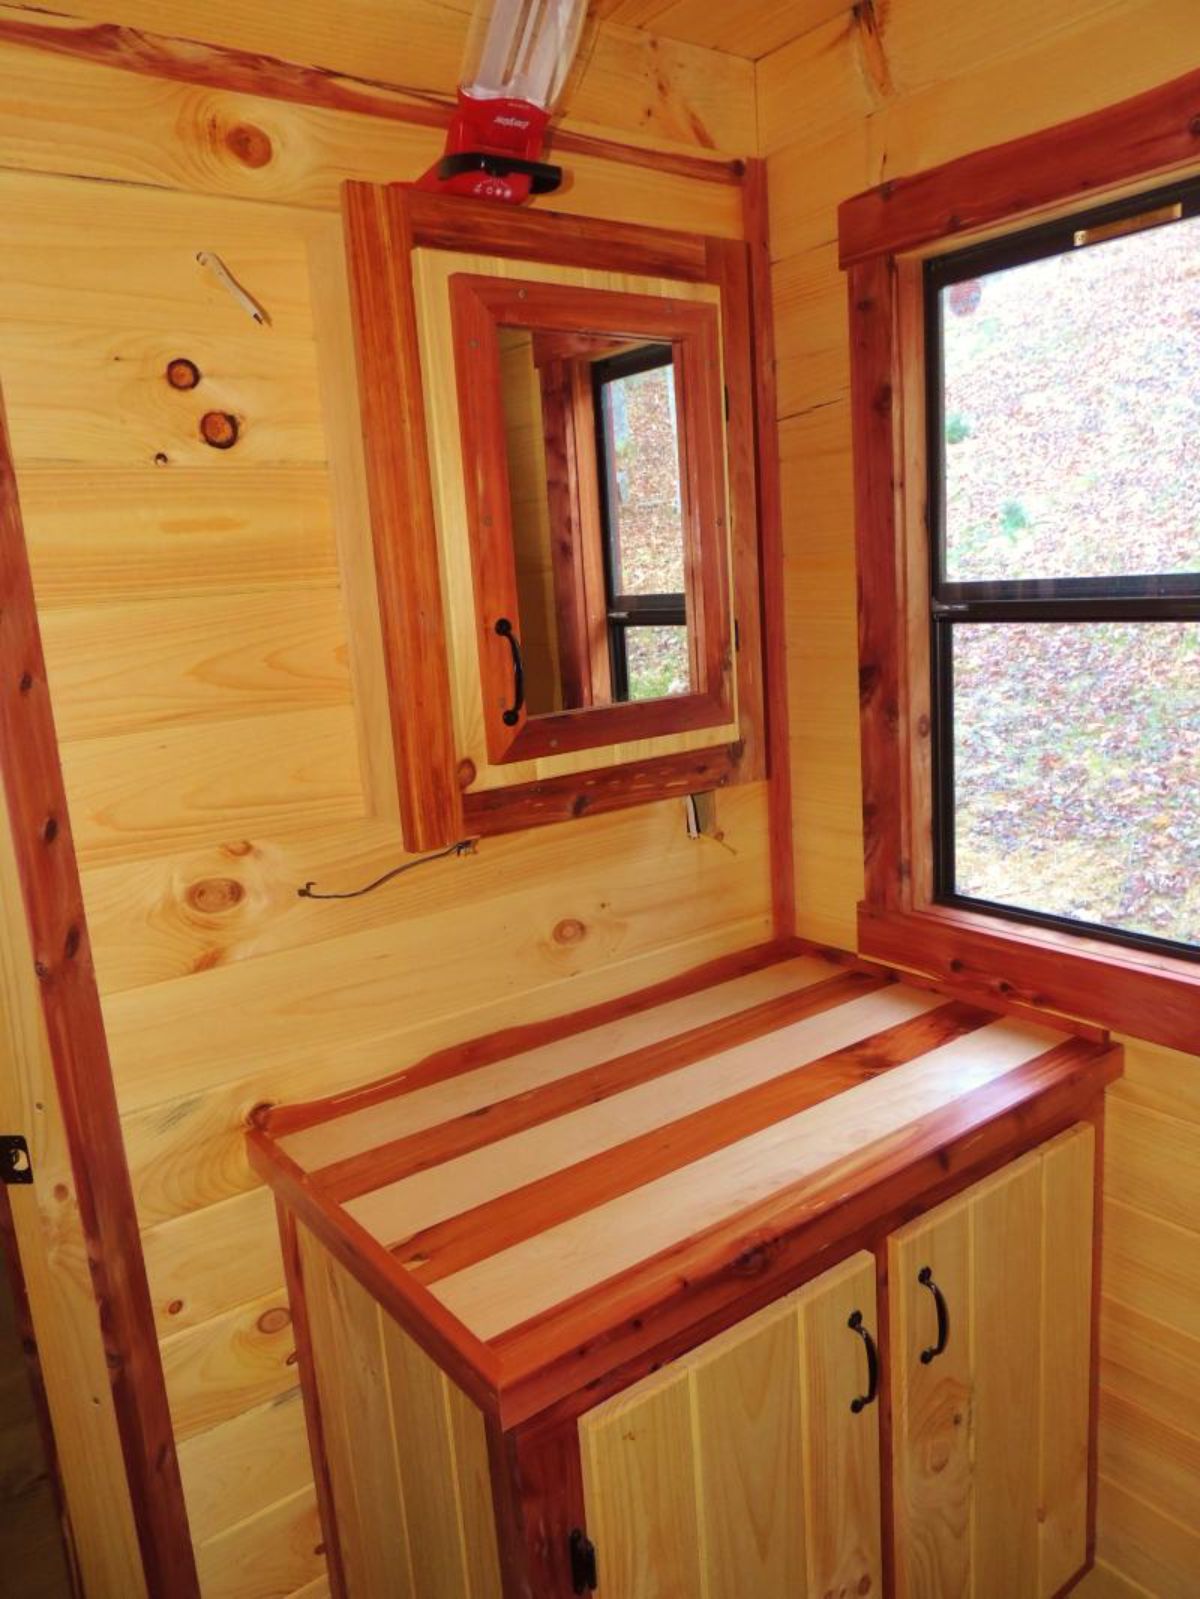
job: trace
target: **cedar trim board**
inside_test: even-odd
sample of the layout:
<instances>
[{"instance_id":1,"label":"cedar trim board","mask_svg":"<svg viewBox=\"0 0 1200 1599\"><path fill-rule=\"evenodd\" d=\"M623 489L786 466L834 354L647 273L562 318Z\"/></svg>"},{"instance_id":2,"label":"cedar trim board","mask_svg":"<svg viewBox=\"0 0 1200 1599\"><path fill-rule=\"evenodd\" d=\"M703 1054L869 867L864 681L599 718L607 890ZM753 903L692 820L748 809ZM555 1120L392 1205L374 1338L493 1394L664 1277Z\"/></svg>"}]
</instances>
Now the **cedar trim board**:
<instances>
[{"instance_id":1,"label":"cedar trim board","mask_svg":"<svg viewBox=\"0 0 1200 1599\"><path fill-rule=\"evenodd\" d=\"M769 246L770 228L766 161L756 157L748 162L742 193L744 228L749 257L751 326L749 333L753 394L747 406L754 418L754 462L759 520L762 665L765 682L765 735L768 778L768 811L774 923L776 936L794 935L796 924L796 872L792 836L792 790L790 760L785 607L782 582L765 582L765 574L782 572L784 559L774 317ZM739 529L734 525L735 552L740 542Z\"/></svg>"},{"instance_id":2,"label":"cedar trim board","mask_svg":"<svg viewBox=\"0 0 1200 1599\"><path fill-rule=\"evenodd\" d=\"M270 55L154 33L114 23L88 23L56 15L53 20L11 16L0 17L0 41L153 77L235 93L375 117L435 129L448 129L455 109L450 100L425 91L292 63ZM552 149L561 154L574 153L703 181L737 186L745 168L742 159L644 147L555 127L551 134Z\"/></svg>"},{"instance_id":3,"label":"cedar trim board","mask_svg":"<svg viewBox=\"0 0 1200 1599\"><path fill-rule=\"evenodd\" d=\"M799 1019L780 1023L783 995L746 1022L735 1011L713 1028L714 1053L693 1061L694 1039L672 1056L669 1036L644 1050L649 1075L588 1101L606 1062L566 1059L556 1082L514 1080L523 1125L513 1134L499 1117L496 1136L342 1205L322 1180L323 1134L338 1117L274 1138L270 1120L251 1136L254 1165L345 1264L504 1427L516 1425L755 1289L793 1277L813 1255L948 1180L1019 1149L1081 1111L1120 1070L1121 1053L1103 1042L983 1011L928 988L915 988L823 963L807 983L810 1000L837 985L838 1003L795 1004ZM464 1114L488 1121L508 1063L502 1056L475 1097L469 1072L432 1084L433 1101L404 1090L372 1105L371 1117L412 1112L428 1154L442 1136L428 1119L460 1095ZM284 1146L300 1138L313 1165L306 1171ZM333 1167L357 1187L365 1166ZM576 1107L541 1120L552 1104ZM572 1066L585 1074L572 1093Z\"/></svg>"},{"instance_id":4,"label":"cedar trim board","mask_svg":"<svg viewBox=\"0 0 1200 1599\"><path fill-rule=\"evenodd\" d=\"M411 265L411 237L404 210L394 205L386 188L356 183L344 187L344 225L374 563L380 607L385 672L399 804L406 850L415 854L447 847L462 837L462 814L450 705L450 683L425 408L423 404L395 403L397 394L409 398L423 392ZM409 605L409 596L420 596L420 604Z\"/></svg>"},{"instance_id":5,"label":"cedar trim board","mask_svg":"<svg viewBox=\"0 0 1200 1599\"><path fill-rule=\"evenodd\" d=\"M1200 70L1195 70L1144 93L1052 127L966 155L914 175L894 178L843 202L839 209L839 260L844 268L877 257L918 249L939 241L956 242L957 235L1001 223L1012 223L1040 208L1081 201L1154 173L1165 173L1200 163Z\"/></svg>"},{"instance_id":6,"label":"cedar trim board","mask_svg":"<svg viewBox=\"0 0 1200 1599\"><path fill-rule=\"evenodd\" d=\"M151 1594L187 1599L199 1590L166 1393L84 908L11 451L0 402L0 768L45 1027L61 1109L99 1323L111 1379L112 1399L147 1588Z\"/></svg>"},{"instance_id":7,"label":"cedar trim board","mask_svg":"<svg viewBox=\"0 0 1200 1599\"><path fill-rule=\"evenodd\" d=\"M565 822L584 816L600 815L635 804L640 797L652 802L726 787L738 778L743 759L740 743L670 755L495 789L471 791L463 795L462 808L467 833L471 836L494 836L546 823Z\"/></svg>"}]
</instances>

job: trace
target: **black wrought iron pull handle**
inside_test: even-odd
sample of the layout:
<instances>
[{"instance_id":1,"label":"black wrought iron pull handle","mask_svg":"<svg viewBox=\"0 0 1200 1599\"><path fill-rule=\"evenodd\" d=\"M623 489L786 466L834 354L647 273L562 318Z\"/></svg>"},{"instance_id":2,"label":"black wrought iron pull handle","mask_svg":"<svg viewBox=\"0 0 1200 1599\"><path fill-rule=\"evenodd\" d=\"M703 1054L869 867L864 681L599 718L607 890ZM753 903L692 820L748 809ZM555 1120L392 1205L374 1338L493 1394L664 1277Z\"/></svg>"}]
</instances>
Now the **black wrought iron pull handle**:
<instances>
[{"instance_id":1,"label":"black wrought iron pull handle","mask_svg":"<svg viewBox=\"0 0 1200 1599\"><path fill-rule=\"evenodd\" d=\"M929 1289L934 1299L937 1321L937 1342L920 1352L920 1363L927 1365L944 1352L947 1346L949 1334L949 1316L946 1301L940 1289L934 1280L930 1266L924 1266L918 1274L918 1282Z\"/></svg>"},{"instance_id":2,"label":"black wrought iron pull handle","mask_svg":"<svg viewBox=\"0 0 1200 1599\"><path fill-rule=\"evenodd\" d=\"M520 647L512 622L508 618L502 617L495 623L495 633L499 636L507 639L512 655L514 685L512 706L502 713L502 719L505 725L511 727L517 725L525 700L524 665Z\"/></svg>"},{"instance_id":3,"label":"black wrought iron pull handle","mask_svg":"<svg viewBox=\"0 0 1200 1599\"><path fill-rule=\"evenodd\" d=\"M847 1325L863 1339L867 1358L868 1376L866 1393L851 1400L850 1409L856 1415L875 1401L878 1393L879 1363L877 1348L874 1340L864 1324L861 1311L855 1310L849 1317Z\"/></svg>"}]
</instances>

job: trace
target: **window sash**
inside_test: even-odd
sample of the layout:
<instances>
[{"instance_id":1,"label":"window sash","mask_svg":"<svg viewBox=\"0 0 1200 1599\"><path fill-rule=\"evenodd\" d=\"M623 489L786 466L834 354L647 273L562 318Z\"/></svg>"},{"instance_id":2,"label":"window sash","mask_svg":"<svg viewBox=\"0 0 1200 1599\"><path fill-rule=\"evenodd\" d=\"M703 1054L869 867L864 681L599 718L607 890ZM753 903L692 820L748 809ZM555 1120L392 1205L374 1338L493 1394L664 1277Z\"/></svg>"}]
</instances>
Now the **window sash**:
<instances>
[{"instance_id":1,"label":"window sash","mask_svg":"<svg viewBox=\"0 0 1200 1599\"><path fill-rule=\"evenodd\" d=\"M1151 225L1165 226L1200 215L1200 179L1168 186L927 260L923 269L925 325L926 449L932 595L934 606L1011 603L1025 605L1094 600L1200 600L1200 573L1132 574L959 583L946 577L946 442L940 297L942 290L964 280L1059 255L1093 248L1104 240L1077 244L1077 234L1128 219L1159 214L1168 206L1178 204L1178 216ZM1159 615L1179 615L1165 609ZM1047 610L1043 619L1054 619ZM1178 619L1191 617L1187 610Z\"/></svg>"},{"instance_id":2,"label":"window sash","mask_svg":"<svg viewBox=\"0 0 1200 1599\"><path fill-rule=\"evenodd\" d=\"M951 582L946 576L946 458L941 291L955 282L1094 245L1076 240L1079 233L1178 204L1178 216L1151 225L1160 226L1200 214L1200 181L1170 186L926 261L923 272L925 315L926 457L929 517L932 748L933 900L938 905L993 913L1026 925L1059 929L1200 963L1200 947L1110 925L1069 918L1025 906L960 894L956 888L956 777L954 755L954 629L971 623L1136 622L1200 620L1200 572Z\"/></svg>"}]
</instances>

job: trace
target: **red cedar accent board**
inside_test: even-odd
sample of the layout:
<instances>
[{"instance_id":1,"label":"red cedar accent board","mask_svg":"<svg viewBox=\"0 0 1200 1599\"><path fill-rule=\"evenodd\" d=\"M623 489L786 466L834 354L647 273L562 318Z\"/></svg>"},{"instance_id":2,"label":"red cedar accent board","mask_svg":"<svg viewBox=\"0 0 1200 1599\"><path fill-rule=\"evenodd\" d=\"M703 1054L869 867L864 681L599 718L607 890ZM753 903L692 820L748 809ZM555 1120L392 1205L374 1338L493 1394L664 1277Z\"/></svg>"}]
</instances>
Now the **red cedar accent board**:
<instances>
[{"instance_id":1,"label":"red cedar accent board","mask_svg":"<svg viewBox=\"0 0 1200 1599\"><path fill-rule=\"evenodd\" d=\"M974 991L1092 1018L1102 1026L1192 1053L1200 1053L1200 965L1158 957L1141 958L1140 952L1048 929L1020 929L997 918L946 907L933 907L889 914L864 903L859 910L860 945L874 955L902 966L912 961L933 974L936 981L951 985L970 984Z\"/></svg>"},{"instance_id":2,"label":"red cedar accent board","mask_svg":"<svg viewBox=\"0 0 1200 1599\"><path fill-rule=\"evenodd\" d=\"M876 1268L876 1326L874 1330L880 1372L887 1375L879 1384L879 1439L881 1548L881 1577L883 1593L895 1594L895 1537L894 1413L892 1376L889 1254L887 1236L882 1234L875 1242L873 1250Z\"/></svg>"},{"instance_id":3,"label":"red cedar accent board","mask_svg":"<svg viewBox=\"0 0 1200 1599\"><path fill-rule=\"evenodd\" d=\"M740 764L740 744L735 744L648 759L618 767L604 768L495 789L468 792L463 807L467 830L472 836L493 836L549 822L563 822L606 813L644 801L663 800L724 787L737 780Z\"/></svg>"},{"instance_id":4,"label":"red cedar accent board","mask_svg":"<svg viewBox=\"0 0 1200 1599\"><path fill-rule=\"evenodd\" d=\"M782 572L781 550L772 562L769 530L759 492L755 325L761 306L754 292L750 245L731 241L708 240L710 279L720 288L723 329L726 435L731 523L730 529L735 595L735 636L730 645L738 677L739 701L753 708L753 714L741 718L743 749L742 780L779 776L778 769L769 768L770 729L766 700L768 681L763 585L764 574ZM794 930L791 922L777 917L780 937ZM719 449L720 428L715 434Z\"/></svg>"},{"instance_id":5,"label":"red cedar accent board","mask_svg":"<svg viewBox=\"0 0 1200 1599\"><path fill-rule=\"evenodd\" d=\"M199 1592L135 1209L124 1150L52 712L14 469L3 410L0 404L0 772L5 788L48 1041L69 1147L75 1189L111 1379L114 1405L148 1589L152 1595L187 1599Z\"/></svg>"},{"instance_id":6,"label":"red cedar accent board","mask_svg":"<svg viewBox=\"0 0 1200 1599\"><path fill-rule=\"evenodd\" d=\"M388 186L408 215L414 246L693 281L707 281L707 260L703 237L644 225L580 217L562 213L501 207L493 202L462 197L447 197L402 184Z\"/></svg>"},{"instance_id":7,"label":"red cedar accent board","mask_svg":"<svg viewBox=\"0 0 1200 1599\"><path fill-rule=\"evenodd\" d=\"M961 973L955 973L953 983L937 979L929 974L907 970L898 959L893 967L859 956L844 956L798 939L792 941L797 953L807 948L812 953L821 954L853 969L867 972L886 973L893 979L901 979L907 987L923 988L943 993L951 990L957 998L995 1013L1035 1023L1049 1023L1066 1033L1098 1043L1108 1043L1110 1035L1107 1028L1068 1015L1056 1013L1049 1015L1047 1006L1026 1003L1015 997L1009 985L1002 994L994 981L990 986L982 981L974 982Z\"/></svg>"},{"instance_id":8,"label":"red cedar accent board","mask_svg":"<svg viewBox=\"0 0 1200 1599\"><path fill-rule=\"evenodd\" d=\"M1142 94L1056 126L967 155L917 174L893 179L844 202L839 209L840 262L845 268L875 257L909 251L994 224L1015 222L1035 211L1100 193L1155 172L1162 174L1200 162L1200 73L1198 69Z\"/></svg>"},{"instance_id":9,"label":"red cedar accent board","mask_svg":"<svg viewBox=\"0 0 1200 1599\"><path fill-rule=\"evenodd\" d=\"M1173 171L1200 166L1200 71L1080 119L886 184L844 203L840 211L842 261L848 266L857 533L866 896L859 910L859 945L866 954L932 972L940 982L1089 1018L1169 1047L1200 1051L1200 964L1056 930L1028 928L1001 916L939 905L932 901L928 749L924 533L916 481L925 469L916 424L924 363L919 317L911 313L920 252L963 244L970 231L1015 225L1092 197L1153 186Z\"/></svg>"},{"instance_id":10,"label":"red cedar accent board","mask_svg":"<svg viewBox=\"0 0 1200 1599\"><path fill-rule=\"evenodd\" d=\"M437 534L430 478L427 432L410 262L414 242L406 210L388 189L359 182L344 185L344 212L369 495L392 728L405 846L413 853L446 847L462 836L461 802L450 700L446 634L441 595ZM393 403L399 393L407 403Z\"/></svg>"},{"instance_id":11,"label":"red cedar accent board","mask_svg":"<svg viewBox=\"0 0 1200 1599\"><path fill-rule=\"evenodd\" d=\"M900 733L899 636L902 596L890 534L894 525L892 279L891 264L885 259L856 266L850 274L852 390L852 411L855 448L855 495L857 527L879 530L858 553L859 692L863 797L864 860L868 899L892 906L900 901L905 853L903 835Z\"/></svg>"},{"instance_id":12,"label":"red cedar accent board","mask_svg":"<svg viewBox=\"0 0 1200 1599\"><path fill-rule=\"evenodd\" d=\"M770 263L767 169L765 160L756 157L747 163L742 193L750 278L752 392L746 407L753 420L760 553L759 594L765 690L765 738L769 780L768 800L774 927L777 937L794 935L796 922L796 886L794 861L785 607L781 577L784 568L774 313Z\"/></svg>"},{"instance_id":13,"label":"red cedar accent board","mask_svg":"<svg viewBox=\"0 0 1200 1599\"><path fill-rule=\"evenodd\" d=\"M440 130L448 128L455 108L450 100L432 92L296 64L266 54L173 37L111 23L87 23L56 16L53 21L0 18L0 43L14 44L156 78L199 85L216 90L359 114ZM740 159L642 147L557 127L550 136L554 151L631 164L692 179L738 185L744 166Z\"/></svg>"}]
</instances>

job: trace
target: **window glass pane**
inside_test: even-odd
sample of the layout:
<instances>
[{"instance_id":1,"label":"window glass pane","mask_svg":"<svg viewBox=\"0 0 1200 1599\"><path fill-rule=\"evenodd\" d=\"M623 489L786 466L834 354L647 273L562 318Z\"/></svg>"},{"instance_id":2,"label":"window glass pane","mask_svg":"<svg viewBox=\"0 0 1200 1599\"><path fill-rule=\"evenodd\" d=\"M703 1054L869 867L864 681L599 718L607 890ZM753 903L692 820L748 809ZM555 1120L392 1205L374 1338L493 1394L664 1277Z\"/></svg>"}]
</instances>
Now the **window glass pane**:
<instances>
[{"instance_id":1,"label":"window glass pane","mask_svg":"<svg viewBox=\"0 0 1200 1599\"><path fill-rule=\"evenodd\" d=\"M1200 946L1200 623L1194 622L956 624L953 633L956 892L961 895Z\"/></svg>"},{"instance_id":2,"label":"window glass pane","mask_svg":"<svg viewBox=\"0 0 1200 1599\"><path fill-rule=\"evenodd\" d=\"M1200 219L1194 217L956 283L940 291L943 359L947 579L966 581L1200 572Z\"/></svg>"},{"instance_id":3,"label":"window glass pane","mask_svg":"<svg viewBox=\"0 0 1200 1599\"><path fill-rule=\"evenodd\" d=\"M609 456L611 536L613 540L613 591L617 594L679 594L685 591L684 540L674 366L669 359L666 365L604 381L601 391Z\"/></svg>"},{"instance_id":4,"label":"window glass pane","mask_svg":"<svg viewBox=\"0 0 1200 1599\"><path fill-rule=\"evenodd\" d=\"M647 700L691 692L687 629L682 626L645 626L624 629L627 651L629 700Z\"/></svg>"}]
</instances>

